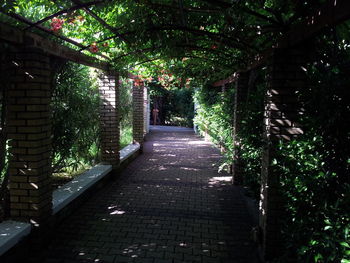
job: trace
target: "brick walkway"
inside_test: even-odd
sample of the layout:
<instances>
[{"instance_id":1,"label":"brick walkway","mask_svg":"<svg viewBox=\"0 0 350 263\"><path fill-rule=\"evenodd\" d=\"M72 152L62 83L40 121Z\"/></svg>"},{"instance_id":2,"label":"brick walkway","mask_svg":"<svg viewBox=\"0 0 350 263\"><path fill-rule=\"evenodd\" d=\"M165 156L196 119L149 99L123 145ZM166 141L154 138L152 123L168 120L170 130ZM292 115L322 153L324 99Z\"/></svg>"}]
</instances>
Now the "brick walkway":
<instances>
[{"instance_id":1,"label":"brick walkway","mask_svg":"<svg viewBox=\"0 0 350 263\"><path fill-rule=\"evenodd\" d=\"M252 263L256 262L256 250L249 238L251 223L242 198L238 190L227 181L227 174L217 174L217 165L220 159L219 152L209 144L200 139L189 129L156 126L147 137L144 154L137 158L122 174L120 178L96 194L78 210L61 224L46 253L46 262L138 262L142 263L210 262L241 262Z\"/></svg>"}]
</instances>

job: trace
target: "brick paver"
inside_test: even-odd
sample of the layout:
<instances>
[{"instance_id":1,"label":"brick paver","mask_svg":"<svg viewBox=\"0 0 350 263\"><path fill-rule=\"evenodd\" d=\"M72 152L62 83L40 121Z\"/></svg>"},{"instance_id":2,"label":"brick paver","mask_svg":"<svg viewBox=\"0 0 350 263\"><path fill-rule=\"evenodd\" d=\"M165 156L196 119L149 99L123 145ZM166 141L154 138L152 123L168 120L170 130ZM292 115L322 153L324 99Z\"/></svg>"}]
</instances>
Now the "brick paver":
<instances>
[{"instance_id":1,"label":"brick paver","mask_svg":"<svg viewBox=\"0 0 350 263\"><path fill-rule=\"evenodd\" d=\"M46 252L44 262L60 263L77 262L138 262L143 263L212 262L241 262L252 263L257 262L256 249L250 240L251 221L240 193L234 186L222 179L227 179L227 175L217 173L217 165L220 160L219 152L210 144L195 136L190 129L182 128L155 126L147 137L143 154L139 157L124 170L120 178L98 192L58 227L57 232Z\"/></svg>"}]
</instances>

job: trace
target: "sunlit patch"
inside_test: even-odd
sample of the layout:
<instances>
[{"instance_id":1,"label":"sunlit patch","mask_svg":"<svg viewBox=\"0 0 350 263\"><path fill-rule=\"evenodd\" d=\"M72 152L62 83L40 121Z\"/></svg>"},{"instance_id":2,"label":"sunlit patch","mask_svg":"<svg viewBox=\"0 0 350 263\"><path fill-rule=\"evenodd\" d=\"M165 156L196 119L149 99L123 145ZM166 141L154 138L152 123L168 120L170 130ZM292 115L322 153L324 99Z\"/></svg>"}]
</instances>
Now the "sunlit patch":
<instances>
[{"instance_id":1,"label":"sunlit patch","mask_svg":"<svg viewBox=\"0 0 350 263\"><path fill-rule=\"evenodd\" d=\"M210 142L200 141L189 141L188 144L193 145L205 145L212 144Z\"/></svg>"},{"instance_id":2,"label":"sunlit patch","mask_svg":"<svg viewBox=\"0 0 350 263\"><path fill-rule=\"evenodd\" d=\"M122 254L131 258L136 258L140 257L140 255L146 251L155 251L154 247L158 246L154 243L147 243L145 244L134 244L127 247L123 249Z\"/></svg>"},{"instance_id":3,"label":"sunlit patch","mask_svg":"<svg viewBox=\"0 0 350 263\"><path fill-rule=\"evenodd\" d=\"M34 75L33 77L29 72L25 72L26 75L32 79L34 79Z\"/></svg>"},{"instance_id":4,"label":"sunlit patch","mask_svg":"<svg viewBox=\"0 0 350 263\"><path fill-rule=\"evenodd\" d=\"M153 146L158 146L156 147L163 146L168 146L166 144L154 143Z\"/></svg>"},{"instance_id":5,"label":"sunlit patch","mask_svg":"<svg viewBox=\"0 0 350 263\"><path fill-rule=\"evenodd\" d=\"M180 167L181 170L185 170L194 171L199 171L199 169L188 167Z\"/></svg>"},{"instance_id":6,"label":"sunlit patch","mask_svg":"<svg viewBox=\"0 0 350 263\"><path fill-rule=\"evenodd\" d=\"M178 246L183 247L187 247L187 244L183 242L182 242L178 244L180 245Z\"/></svg>"},{"instance_id":7,"label":"sunlit patch","mask_svg":"<svg viewBox=\"0 0 350 263\"><path fill-rule=\"evenodd\" d=\"M86 254L83 252L79 252L78 256L79 255L80 256L84 256Z\"/></svg>"},{"instance_id":8,"label":"sunlit patch","mask_svg":"<svg viewBox=\"0 0 350 263\"><path fill-rule=\"evenodd\" d=\"M35 227L39 227L39 223L32 219L30 219L30 223L34 225Z\"/></svg>"},{"instance_id":9,"label":"sunlit patch","mask_svg":"<svg viewBox=\"0 0 350 263\"><path fill-rule=\"evenodd\" d=\"M125 211L120 210L116 210L112 212L111 211L110 215L120 215L125 214Z\"/></svg>"},{"instance_id":10,"label":"sunlit patch","mask_svg":"<svg viewBox=\"0 0 350 263\"><path fill-rule=\"evenodd\" d=\"M160 165L159 170L164 171L162 170L167 170L167 168L163 166L161 166Z\"/></svg>"},{"instance_id":11,"label":"sunlit patch","mask_svg":"<svg viewBox=\"0 0 350 263\"><path fill-rule=\"evenodd\" d=\"M219 185L226 184L232 181L232 176L225 176L221 177L214 177L209 179L209 185Z\"/></svg>"},{"instance_id":12,"label":"sunlit patch","mask_svg":"<svg viewBox=\"0 0 350 263\"><path fill-rule=\"evenodd\" d=\"M259 212L260 210L261 215L265 215L266 213L266 211L265 211L263 203L264 203L264 199L265 199L263 194L260 194L259 208Z\"/></svg>"},{"instance_id":13,"label":"sunlit patch","mask_svg":"<svg viewBox=\"0 0 350 263\"><path fill-rule=\"evenodd\" d=\"M38 189L39 188L37 184L31 183L30 184L33 188Z\"/></svg>"}]
</instances>

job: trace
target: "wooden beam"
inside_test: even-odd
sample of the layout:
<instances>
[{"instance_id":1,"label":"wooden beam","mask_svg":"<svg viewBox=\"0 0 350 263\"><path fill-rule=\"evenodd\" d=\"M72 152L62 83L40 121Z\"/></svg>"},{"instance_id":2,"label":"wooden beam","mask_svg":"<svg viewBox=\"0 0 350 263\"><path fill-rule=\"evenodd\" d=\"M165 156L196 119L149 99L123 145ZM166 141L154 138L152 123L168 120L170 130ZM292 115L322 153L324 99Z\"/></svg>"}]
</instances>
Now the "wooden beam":
<instances>
[{"instance_id":1,"label":"wooden beam","mask_svg":"<svg viewBox=\"0 0 350 263\"><path fill-rule=\"evenodd\" d=\"M97 60L96 58L88 56L70 48L60 45L60 44L48 39L30 32L24 32L18 29L8 25L0 23L0 39L17 45L24 45L42 48L41 49L45 52L51 55L71 61L80 64L99 69L106 71L110 71L114 69L106 62Z\"/></svg>"},{"instance_id":2,"label":"wooden beam","mask_svg":"<svg viewBox=\"0 0 350 263\"><path fill-rule=\"evenodd\" d=\"M40 25L35 25L35 23L26 18L19 15L15 13L10 12L6 12L2 10L0 10L0 12L17 20L26 24L33 26L42 31L49 34L54 35L59 38L65 41L81 48L85 47L81 44L75 41L64 36L59 35L55 35L55 33L51 30L50 29Z\"/></svg>"},{"instance_id":3,"label":"wooden beam","mask_svg":"<svg viewBox=\"0 0 350 263\"><path fill-rule=\"evenodd\" d=\"M235 82L237 80L237 76L238 76L237 72L236 72L227 78L216 82L212 84L212 86L217 87L223 86L227 84Z\"/></svg>"},{"instance_id":4,"label":"wooden beam","mask_svg":"<svg viewBox=\"0 0 350 263\"><path fill-rule=\"evenodd\" d=\"M35 23L32 21L15 13L7 13L0 9L0 13L1 12L9 16L14 18L19 21L25 23L29 25L32 25L36 28L44 32L54 36L61 39L65 41L81 48L80 51L86 49L86 47L78 42L74 40L59 34L55 34L52 30L41 25L34 25ZM109 59L110 58L98 52L98 53L95 54L105 59Z\"/></svg>"}]
</instances>

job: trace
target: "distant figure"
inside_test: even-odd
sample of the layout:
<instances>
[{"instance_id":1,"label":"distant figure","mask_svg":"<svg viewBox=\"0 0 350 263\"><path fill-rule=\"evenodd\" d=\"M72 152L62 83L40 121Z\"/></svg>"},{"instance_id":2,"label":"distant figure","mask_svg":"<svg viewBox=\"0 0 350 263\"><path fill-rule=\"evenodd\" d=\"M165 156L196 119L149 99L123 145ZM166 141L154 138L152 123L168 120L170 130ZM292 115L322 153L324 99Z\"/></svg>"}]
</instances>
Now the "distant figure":
<instances>
[{"instance_id":1,"label":"distant figure","mask_svg":"<svg viewBox=\"0 0 350 263\"><path fill-rule=\"evenodd\" d=\"M157 125L157 122L159 110L156 108L154 108L152 112L153 114L153 125Z\"/></svg>"}]
</instances>

